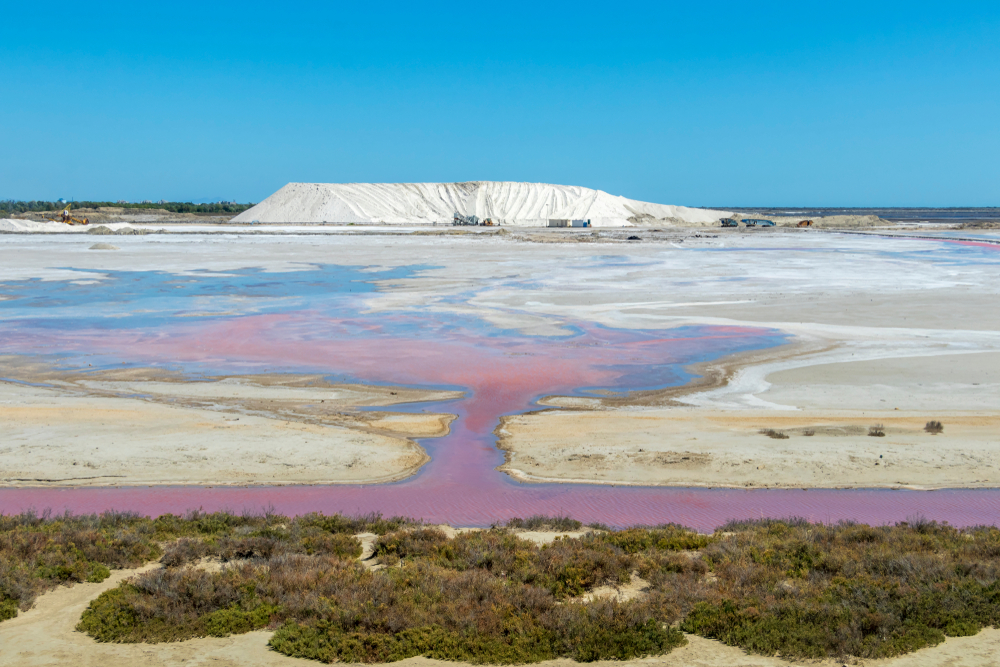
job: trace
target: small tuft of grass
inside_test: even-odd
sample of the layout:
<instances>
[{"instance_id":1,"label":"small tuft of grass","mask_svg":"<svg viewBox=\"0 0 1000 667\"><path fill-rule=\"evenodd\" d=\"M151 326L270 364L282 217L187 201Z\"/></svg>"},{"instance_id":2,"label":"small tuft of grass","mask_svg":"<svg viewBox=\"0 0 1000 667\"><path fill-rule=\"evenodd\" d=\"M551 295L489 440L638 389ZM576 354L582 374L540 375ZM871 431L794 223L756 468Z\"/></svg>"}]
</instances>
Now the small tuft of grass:
<instances>
[{"instance_id":1,"label":"small tuft of grass","mask_svg":"<svg viewBox=\"0 0 1000 667\"><path fill-rule=\"evenodd\" d=\"M762 429L758 432L761 434L766 435L770 438L775 439L789 439L790 436L780 431L773 429Z\"/></svg>"},{"instance_id":2,"label":"small tuft of grass","mask_svg":"<svg viewBox=\"0 0 1000 667\"><path fill-rule=\"evenodd\" d=\"M884 425L878 424L870 427L868 431L868 436L873 437L885 437Z\"/></svg>"},{"instance_id":3,"label":"small tuft of grass","mask_svg":"<svg viewBox=\"0 0 1000 667\"><path fill-rule=\"evenodd\" d=\"M939 434L943 432L943 424L939 421L930 421L925 424L924 430L930 434L935 435Z\"/></svg>"}]
</instances>

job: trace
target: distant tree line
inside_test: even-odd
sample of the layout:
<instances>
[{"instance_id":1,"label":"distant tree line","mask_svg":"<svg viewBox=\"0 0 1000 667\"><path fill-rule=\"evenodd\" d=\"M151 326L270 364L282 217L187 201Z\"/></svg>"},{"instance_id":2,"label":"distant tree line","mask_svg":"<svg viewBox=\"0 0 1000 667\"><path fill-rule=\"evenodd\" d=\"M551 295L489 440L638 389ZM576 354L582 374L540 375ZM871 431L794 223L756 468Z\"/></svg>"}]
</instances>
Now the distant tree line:
<instances>
[{"instance_id":1,"label":"distant tree line","mask_svg":"<svg viewBox=\"0 0 1000 667\"><path fill-rule=\"evenodd\" d=\"M74 208L92 208L109 207L133 209L161 209L176 213L221 213L238 214L252 207L252 203L242 204L231 202L225 202L198 204L187 202L135 203L102 202L90 201L71 202ZM65 203L42 201L30 201L0 200L0 216L20 213L54 211L61 211L66 205Z\"/></svg>"}]
</instances>

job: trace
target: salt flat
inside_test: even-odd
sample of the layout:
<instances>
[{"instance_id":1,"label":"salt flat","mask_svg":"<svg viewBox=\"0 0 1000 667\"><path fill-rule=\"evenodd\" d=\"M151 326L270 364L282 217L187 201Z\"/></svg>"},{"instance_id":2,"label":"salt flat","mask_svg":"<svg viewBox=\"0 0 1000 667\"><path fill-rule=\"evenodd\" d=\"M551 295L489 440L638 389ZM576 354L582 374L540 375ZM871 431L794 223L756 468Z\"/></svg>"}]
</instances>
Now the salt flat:
<instances>
[{"instance_id":1,"label":"salt flat","mask_svg":"<svg viewBox=\"0 0 1000 667\"><path fill-rule=\"evenodd\" d=\"M510 457L505 469L522 479L609 483L786 486L1000 486L995 425L1000 403L1000 308L1000 250L940 240L893 238L791 230L642 232L638 242L610 233L565 234L539 233L447 235L361 233L345 236L341 227L332 233L120 236L115 252L90 252L91 237L3 236L7 260L0 269L0 298L4 298L5 354L54 356L82 371L107 367L117 348L96 332L103 326L128 335L129 350L164 342L168 330L213 331L244 321L285 323L288 351L320 339L337 342L342 327L428 327L422 335L446 349L455 326L494 345L515 336L525 347L559 340L571 345L580 328L665 333L685 325L745 329L783 336L786 345L691 367L710 381L686 391L632 393L654 387L616 385L611 394L538 395L548 410L510 420L503 444ZM119 451L114 483L283 481L302 482L379 479L347 467L356 453L372 471L416 445L405 438L424 437L440 429L439 415L422 425L385 406L378 418L357 411L363 400L324 407L322 425L310 423L318 413L291 409L255 413L239 426L257 434L207 445L232 462L222 479L176 468L177 461L135 445L188 409L210 424L232 406L226 400L279 400L286 389L228 387L229 396L196 383L180 391L175 383L136 386L92 379L90 396L42 400L53 389L6 386L7 401L54 406L87 400L88 410L127 402L134 414L115 427L130 445ZM59 479L74 457L56 455L51 436L71 437L82 422L53 410L50 421L37 421L35 445L0 464L3 479ZM304 435L288 439L270 464L239 452L243 442L268 442L287 422L322 430L331 456L323 468L304 456ZM345 300L323 325L304 319L329 297L321 286L285 293L287 281L327 267L352 267L351 279L339 284ZM261 334L249 330L220 344L227 354L249 354ZM832 428L866 428L878 421L888 426L885 438L833 435ZM124 396L126 391L202 402L175 407ZM777 441L756 433L761 427L818 431ZM152 282L139 302L129 301L127 285L134 280ZM287 389L300 406L320 397L313 388ZM946 423L943 435L927 436L919 427L932 418ZM410 459L385 474L397 477L420 466ZM247 372L289 371L250 360ZM46 347L31 341L68 327ZM37 290L51 290L51 296L23 308ZM384 438L400 436L403 449L387 447ZM284 457L300 468L288 477ZM394 383L411 388L416 382L409 376ZM95 430L77 440L105 438ZM649 465L656 454L671 464ZM219 434L235 428L219 421Z\"/></svg>"}]
</instances>

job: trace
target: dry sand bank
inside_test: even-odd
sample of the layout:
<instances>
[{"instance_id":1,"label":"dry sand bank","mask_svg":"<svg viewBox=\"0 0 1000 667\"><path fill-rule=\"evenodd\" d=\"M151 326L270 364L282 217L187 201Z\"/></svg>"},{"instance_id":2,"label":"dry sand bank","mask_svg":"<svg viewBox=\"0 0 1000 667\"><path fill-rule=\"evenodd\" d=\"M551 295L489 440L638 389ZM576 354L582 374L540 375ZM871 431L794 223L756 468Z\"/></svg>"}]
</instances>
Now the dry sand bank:
<instances>
[{"instance_id":1,"label":"dry sand bank","mask_svg":"<svg viewBox=\"0 0 1000 667\"><path fill-rule=\"evenodd\" d=\"M903 487L919 488L1000 487L1000 414L933 413L946 427L945 433L934 436L923 431L928 413L815 411L721 411L690 408L647 408L630 410L588 411L569 410L505 417L498 445L509 454L500 469L523 481L566 481L614 484L784 488ZM870 425L884 424L885 437L867 436ZM777 440L760 433L761 429L775 429L790 437Z\"/></svg>"},{"instance_id":2,"label":"dry sand bank","mask_svg":"<svg viewBox=\"0 0 1000 667\"><path fill-rule=\"evenodd\" d=\"M317 376L283 375L225 377L211 381L189 382L169 372L148 369L79 373L52 370L24 358L5 358L1 376L49 385L44 387L0 381L0 483L11 486L93 486L149 484L246 484L387 482L409 476L430 459L413 438L447 435L453 414L356 411L356 407L456 398L462 393L357 385L330 385Z\"/></svg>"},{"instance_id":3,"label":"dry sand bank","mask_svg":"<svg viewBox=\"0 0 1000 667\"><path fill-rule=\"evenodd\" d=\"M60 587L39 597L32 609L0 624L0 667L36 667L71 664L81 667L105 667L109 665L136 665L155 667L182 665L216 665L220 667L263 667L318 664L313 661L290 658L270 650L267 645L272 632L259 631L223 638L204 638L160 644L121 644L99 643L74 629L89 602L133 575L160 566L154 563L142 568L116 571L101 584L85 583ZM833 660L800 662L746 654L740 649L688 634L688 643L666 655L621 662L601 661L598 665L685 667L834 667L845 663ZM985 667L995 665L1000 649L1000 630L988 628L971 637L949 638L942 644L894 659L851 663L882 667ZM400 667L460 667L465 664L417 658L391 663ZM530 532L519 535L540 543L550 543L558 533ZM544 667L571 667L580 663L563 659L539 663ZM634 596L642 592L611 589L603 592L621 597ZM357 536L370 545L374 535Z\"/></svg>"},{"instance_id":4,"label":"dry sand bank","mask_svg":"<svg viewBox=\"0 0 1000 667\"><path fill-rule=\"evenodd\" d=\"M798 488L867 487L953 488L1000 486L1000 353L977 353L812 364L767 373L768 364L748 365L746 357L735 361L745 369L762 372L763 383L749 382L741 395L739 373L716 373L722 386L705 388L701 395L720 394L715 401L702 401L682 388L637 396L633 404L658 405L664 407L626 407L630 397L550 398L543 403L571 408L504 417L497 431L499 445L507 454L502 470L521 480L684 486ZM929 420L944 422L945 432L934 436L923 429ZM884 425L884 437L867 435L874 425ZM771 438L760 431L776 429L788 438ZM745 408L745 404L754 398L765 408ZM707 407L680 406L681 402L705 403ZM829 358L820 352L811 361ZM772 357L771 366L783 366Z\"/></svg>"}]
</instances>

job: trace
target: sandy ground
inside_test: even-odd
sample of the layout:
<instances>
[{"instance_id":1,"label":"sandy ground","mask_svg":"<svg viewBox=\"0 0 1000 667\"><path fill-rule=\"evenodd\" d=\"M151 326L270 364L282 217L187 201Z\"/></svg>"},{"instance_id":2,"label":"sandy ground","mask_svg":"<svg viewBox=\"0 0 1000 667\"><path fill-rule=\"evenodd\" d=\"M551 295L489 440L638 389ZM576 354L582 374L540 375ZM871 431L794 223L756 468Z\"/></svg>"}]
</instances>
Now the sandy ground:
<instances>
[{"instance_id":1,"label":"sandy ground","mask_svg":"<svg viewBox=\"0 0 1000 667\"><path fill-rule=\"evenodd\" d=\"M0 358L1 375L47 384L43 387L0 381L0 483L10 486L96 486L150 484L243 484L385 482L409 476L430 459L413 439L447 435L453 415L436 413L358 412L354 408L458 397L458 392L426 391L407 388L328 384L317 376L284 375L240 376L190 382L165 371L138 369L84 373L53 370L34 361L15 357Z\"/></svg>"},{"instance_id":2,"label":"sandy ground","mask_svg":"<svg viewBox=\"0 0 1000 667\"><path fill-rule=\"evenodd\" d=\"M575 481L615 484L785 488L896 487L925 488L992 487L1000 486L1000 414L931 413L947 426L941 435L930 435L923 430L929 413L818 411L721 411L692 408L641 408L606 411L563 411L508 417L499 433L509 459L501 469L524 481ZM870 425L884 424L885 437L867 436ZM775 440L759 431L773 428L789 437Z\"/></svg>"},{"instance_id":3,"label":"sandy ground","mask_svg":"<svg viewBox=\"0 0 1000 667\"><path fill-rule=\"evenodd\" d=\"M606 409L606 399L550 399L545 402L592 409L568 409L505 417L497 432L508 459L501 469L524 481L580 481L596 483L790 488L873 487L943 488L1000 486L1000 353L982 353L887 359L801 366L764 375L764 383L746 382L747 395L732 391L743 384L739 377L716 389L680 397L673 407L629 407ZM736 405L726 410L700 398L713 394ZM934 436L923 429L930 420L943 422L945 431ZM885 437L869 436L870 427L882 424ZM771 438L760 431L776 430L788 438ZM708 407L684 407L681 402L706 403ZM746 407L747 399L754 399L764 407Z\"/></svg>"},{"instance_id":4,"label":"sandy ground","mask_svg":"<svg viewBox=\"0 0 1000 667\"><path fill-rule=\"evenodd\" d=\"M0 667L36 667L71 664L80 667L106 667L110 665L137 665L153 667L204 665L223 667L264 667L290 665L313 665L318 663L283 656L266 647L272 632L260 631L224 638L203 638L163 644L101 644L74 629L81 615L91 600L137 573L160 566L154 563L138 569L116 571L104 582L60 587L40 597L32 609L0 624ZM832 667L844 664L839 661L827 660L802 663L767 657L747 655L742 650L688 634L688 644L664 656L621 662L596 663L607 665L661 665L668 667ZM859 664L883 667L984 667L996 665L996 656L1000 654L1000 629L986 629L972 637L950 638L940 645L895 659L868 661ZM464 664L417 658L391 663L403 667L445 667ZM599 591L600 595L614 595L626 599L641 594L642 581L633 586ZM548 543L560 533L534 532L520 534L539 543ZM547 667L568 667L578 664L567 659L540 663ZM358 535L366 545L362 560L369 554L374 535Z\"/></svg>"}]
</instances>

